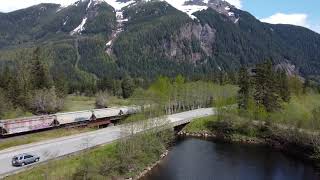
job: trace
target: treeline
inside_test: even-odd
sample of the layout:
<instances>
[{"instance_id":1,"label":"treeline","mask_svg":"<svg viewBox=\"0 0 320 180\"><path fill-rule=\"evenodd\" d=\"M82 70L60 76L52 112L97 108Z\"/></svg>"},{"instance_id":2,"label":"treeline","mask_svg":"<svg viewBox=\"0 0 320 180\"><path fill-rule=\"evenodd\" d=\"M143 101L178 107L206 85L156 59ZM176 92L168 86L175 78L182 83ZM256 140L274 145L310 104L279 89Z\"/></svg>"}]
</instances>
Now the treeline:
<instances>
[{"instance_id":1,"label":"treeline","mask_svg":"<svg viewBox=\"0 0 320 180\"><path fill-rule=\"evenodd\" d=\"M0 113L0 117L5 116L5 114L14 111L18 111L21 113L27 111L31 112L35 114L40 114L53 113L59 111L63 106L63 97L67 94L66 83L60 78L54 78L50 75L49 71L48 66L40 57L40 48L36 48L33 53L29 61L17 61L12 67L6 66L4 70L0 76L0 92L1 102ZM29 56L26 53L25 56Z\"/></svg>"},{"instance_id":2,"label":"treeline","mask_svg":"<svg viewBox=\"0 0 320 180\"><path fill-rule=\"evenodd\" d=\"M255 68L250 69L243 67L239 70L239 88L237 102L238 100L238 107L241 112L250 114L254 119L259 119L259 116L266 116L270 113L278 112L282 110L285 103L289 103L292 96L299 96L305 94L310 91L317 91L314 85L313 87L307 78L304 82L301 77L295 76L288 76L285 70L275 68L270 60L266 62L261 64L257 64Z\"/></svg>"},{"instance_id":3,"label":"treeline","mask_svg":"<svg viewBox=\"0 0 320 180\"><path fill-rule=\"evenodd\" d=\"M166 114L170 114L178 112L183 111L191 110L199 108L210 107L221 99L229 99L230 104L233 101L236 94L237 87L232 85L222 85L215 84L209 81L187 81L183 76L179 75L172 79L167 77L161 76L146 90L139 88L135 90L131 98L135 103L144 106L156 106L157 109L162 109Z\"/></svg>"}]
</instances>

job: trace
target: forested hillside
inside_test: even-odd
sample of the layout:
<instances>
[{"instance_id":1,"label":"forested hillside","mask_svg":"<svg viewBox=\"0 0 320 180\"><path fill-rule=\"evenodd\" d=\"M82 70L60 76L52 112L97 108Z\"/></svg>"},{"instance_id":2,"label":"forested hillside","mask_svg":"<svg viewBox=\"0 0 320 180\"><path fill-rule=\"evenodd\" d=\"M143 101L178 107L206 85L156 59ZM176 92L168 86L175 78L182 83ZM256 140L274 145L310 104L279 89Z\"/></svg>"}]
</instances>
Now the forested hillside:
<instances>
[{"instance_id":1,"label":"forested hillside","mask_svg":"<svg viewBox=\"0 0 320 180\"><path fill-rule=\"evenodd\" d=\"M305 28L288 25L272 25L261 22L248 13L237 9L225 1L211 0L207 4L209 8L196 12L191 15L175 8L165 1L139 1L121 9L115 9L105 1L91 0L83 0L67 7L62 7L55 4L43 4L8 13L0 13L0 74L4 74L6 67L13 73L17 71L19 66L32 61L35 49L39 48L39 57L43 64L48 67L49 76L51 80L63 79L68 85L68 92L91 92L96 90L99 84L114 81L113 86L119 86L119 82L128 77L144 83L152 81L160 75L164 75L172 77L181 74L188 79L194 79L211 80L220 83L224 81L236 82L236 73L241 65L251 67L270 59L275 67L285 69L288 74L300 76L318 81L320 68L319 57L320 35ZM188 5L207 5L202 1L188 1ZM107 44L112 39L112 49L107 53ZM119 28L119 21L124 25Z\"/></svg>"}]
</instances>

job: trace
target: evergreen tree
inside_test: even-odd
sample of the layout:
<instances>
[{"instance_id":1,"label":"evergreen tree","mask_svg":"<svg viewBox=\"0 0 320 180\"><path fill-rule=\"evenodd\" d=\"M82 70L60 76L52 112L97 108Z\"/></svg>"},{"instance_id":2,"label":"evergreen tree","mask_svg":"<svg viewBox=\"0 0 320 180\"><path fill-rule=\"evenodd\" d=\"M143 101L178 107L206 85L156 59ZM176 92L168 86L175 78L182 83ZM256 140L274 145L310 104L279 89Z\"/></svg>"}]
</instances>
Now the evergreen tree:
<instances>
[{"instance_id":1,"label":"evergreen tree","mask_svg":"<svg viewBox=\"0 0 320 180\"><path fill-rule=\"evenodd\" d=\"M268 112L272 112L277 110L280 108L279 93L277 85L278 84L276 80L276 74L273 69L273 67L271 61L266 62L268 63L258 64L256 68L255 83L255 89L254 98L256 102L257 105L263 105Z\"/></svg>"},{"instance_id":2,"label":"evergreen tree","mask_svg":"<svg viewBox=\"0 0 320 180\"><path fill-rule=\"evenodd\" d=\"M52 84L49 74L49 73L48 69L44 63L40 58L40 48L38 47L34 50L33 54L33 58L31 64L31 74L32 78L33 88L36 89L50 88L50 87Z\"/></svg>"},{"instance_id":3,"label":"evergreen tree","mask_svg":"<svg viewBox=\"0 0 320 180\"><path fill-rule=\"evenodd\" d=\"M121 84L122 90L123 98L129 98L133 93L135 88L134 86L134 82L132 78L128 76L126 76L123 80Z\"/></svg>"},{"instance_id":4,"label":"evergreen tree","mask_svg":"<svg viewBox=\"0 0 320 180\"><path fill-rule=\"evenodd\" d=\"M98 79L97 86L98 90L102 91L109 90L107 91L111 92L113 88L113 82L112 78L108 77L105 77L103 78L99 80Z\"/></svg>"},{"instance_id":5,"label":"evergreen tree","mask_svg":"<svg viewBox=\"0 0 320 180\"><path fill-rule=\"evenodd\" d=\"M122 84L121 80L113 80L112 83L112 92L113 96L123 96L122 89Z\"/></svg>"},{"instance_id":6,"label":"evergreen tree","mask_svg":"<svg viewBox=\"0 0 320 180\"><path fill-rule=\"evenodd\" d=\"M291 95L289 88L289 80L287 75L285 71L283 69L282 71L278 71L279 83L278 82L279 86L279 92L281 99L285 102L289 102L290 100L290 93Z\"/></svg>"},{"instance_id":7,"label":"evergreen tree","mask_svg":"<svg viewBox=\"0 0 320 180\"><path fill-rule=\"evenodd\" d=\"M238 92L238 108L242 110L247 110L249 105L250 93L250 78L247 69L244 67L242 67L239 72L239 88L240 88Z\"/></svg>"},{"instance_id":8,"label":"evergreen tree","mask_svg":"<svg viewBox=\"0 0 320 180\"><path fill-rule=\"evenodd\" d=\"M8 83L7 92L7 96L16 108L17 107L25 103L27 102L23 101L20 99L23 93L23 89L20 86L17 76L12 76L9 81Z\"/></svg>"},{"instance_id":9,"label":"evergreen tree","mask_svg":"<svg viewBox=\"0 0 320 180\"><path fill-rule=\"evenodd\" d=\"M10 79L11 79L11 75L12 75L8 66L6 66L3 72L0 77L0 87L3 88L7 90Z\"/></svg>"},{"instance_id":10,"label":"evergreen tree","mask_svg":"<svg viewBox=\"0 0 320 180\"><path fill-rule=\"evenodd\" d=\"M56 92L58 97L64 97L68 94L69 88L68 83L65 77L61 74L60 75L56 75L58 76L54 79L54 84Z\"/></svg>"}]
</instances>

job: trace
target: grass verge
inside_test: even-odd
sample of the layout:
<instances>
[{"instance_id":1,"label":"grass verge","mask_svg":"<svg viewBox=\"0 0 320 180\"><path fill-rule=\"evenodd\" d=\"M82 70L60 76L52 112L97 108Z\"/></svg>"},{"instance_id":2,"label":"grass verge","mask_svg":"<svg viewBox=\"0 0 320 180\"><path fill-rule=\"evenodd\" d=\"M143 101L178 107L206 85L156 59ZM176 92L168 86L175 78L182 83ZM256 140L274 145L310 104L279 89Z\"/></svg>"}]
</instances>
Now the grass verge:
<instances>
[{"instance_id":1,"label":"grass verge","mask_svg":"<svg viewBox=\"0 0 320 180\"><path fill-rule=\"evenodd\" d=\"M64 107L63 112L79 111L83 110L87 110L94 109L95 107L95 97L78 96L70 95L66 98Z\"/></svg>"},{"instance_id":2,"label":"grass verge","mask_svg":"<svg viewBox=\"0 0 320 180\"><path fill-rule=\"evenodd\" d=\"M103 162L106 157L112 158L116 151L116 144L110 144L105 146L99 147L89 152L84 152L80 154L71 156L58 160L52 160L45 164L43 164L31 169L11 176L4 178L6 180L28 180L35 179L33 180L48 179L52 180L73 179L74 175L77 171L87 159L94 163L90 163L90 172L88 173L93 173L97 174L98 168ZM106 179L105 177L96 175L94 179L102 179L100 180Z\"/></svg>"}]
</instances>

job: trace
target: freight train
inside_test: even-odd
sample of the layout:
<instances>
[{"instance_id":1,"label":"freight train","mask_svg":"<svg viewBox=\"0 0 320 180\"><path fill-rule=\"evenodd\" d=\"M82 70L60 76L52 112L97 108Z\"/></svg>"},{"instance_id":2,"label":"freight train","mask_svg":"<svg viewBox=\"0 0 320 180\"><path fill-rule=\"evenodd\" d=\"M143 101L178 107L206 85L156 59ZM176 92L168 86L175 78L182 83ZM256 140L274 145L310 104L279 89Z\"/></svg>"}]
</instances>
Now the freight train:
<instances>
[{"instance_id":1,"label":"freight train","mask_svg":"<svg viewBox=\"0 0 320 180\"><path fill-rule=\"evenodd\" d=\"M59 113L51 115L46 115L21 118L4 120L0 120L0 136L8 136L32 132L49 129L62 127L83 126L107 126L126 116L137 113L141 108L134 106L129 107L109 108L102 109L98 109L82 111L66 113Z\"/></svg>"}]
</instances>

